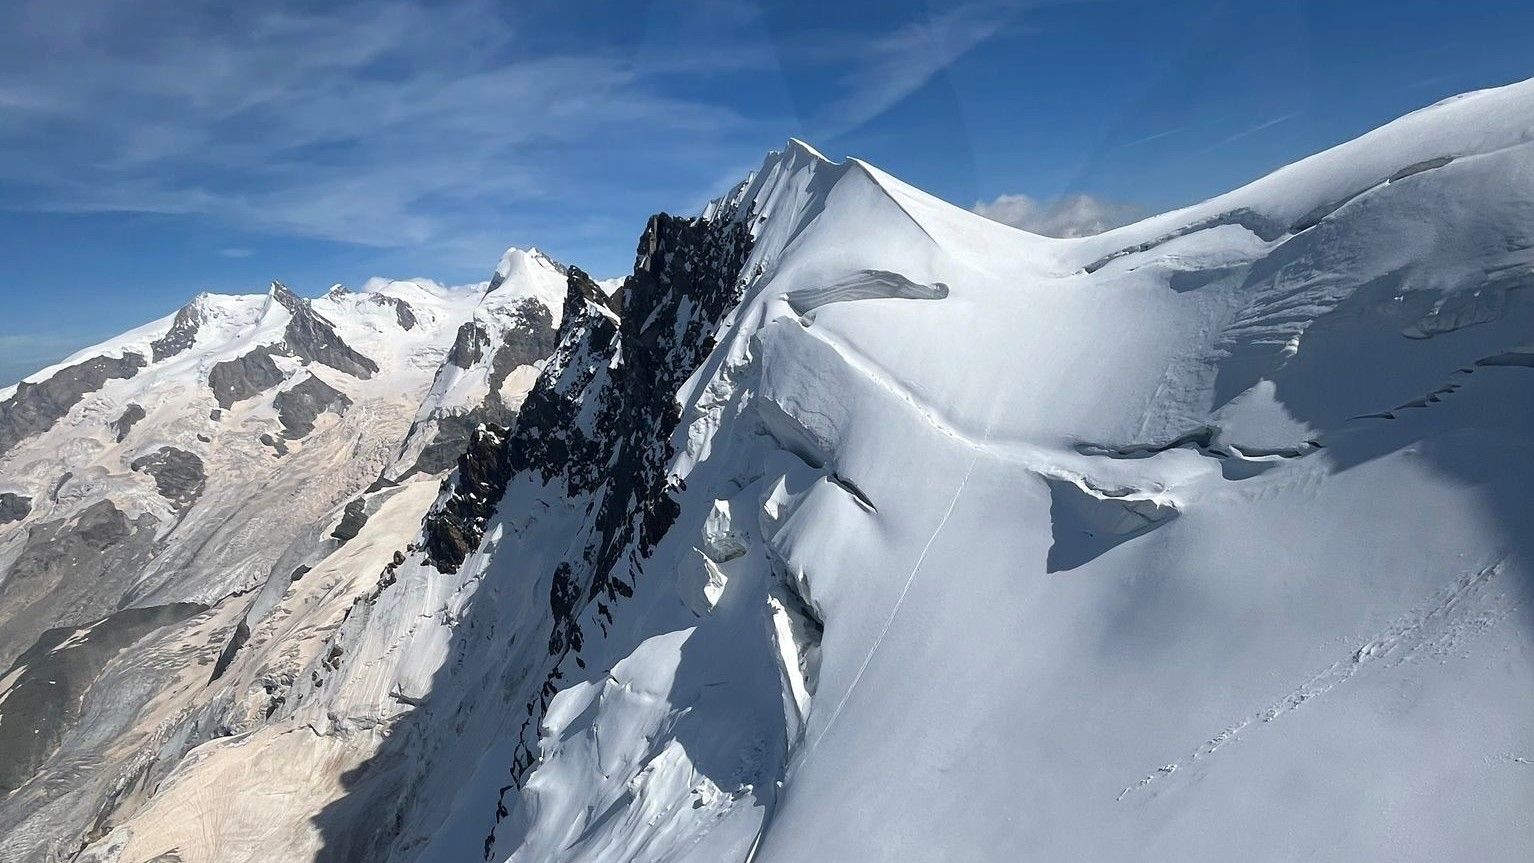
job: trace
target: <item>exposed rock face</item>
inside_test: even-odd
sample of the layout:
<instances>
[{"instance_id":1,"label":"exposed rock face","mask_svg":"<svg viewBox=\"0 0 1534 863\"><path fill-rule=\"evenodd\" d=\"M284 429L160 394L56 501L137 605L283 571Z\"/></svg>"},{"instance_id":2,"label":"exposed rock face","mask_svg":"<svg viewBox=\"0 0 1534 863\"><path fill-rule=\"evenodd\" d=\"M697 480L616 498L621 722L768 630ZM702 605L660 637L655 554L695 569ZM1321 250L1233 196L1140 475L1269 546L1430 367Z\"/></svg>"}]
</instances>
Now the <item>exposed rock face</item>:
<instances>
[{"instance_id":1,"label":"exposed rock face","mask_svg":"<svg viewBox=\"0 0 1534 863\"><path fill-rule=\"evenodd\" d=\"M170 330L163 336L152 343L152 361L157 362L182 353L193 346L203 319L202 307L199 302L195 301L178 310Z\"/></svg>"},{"instance_id":2,"label":"exposed rock face","mask_svg":"<svg viewBox=\"0 0 1534 863\"><path fill-rule=\"evenodd\" d=\"M304 437L313 431L315 419L322 413L329 411L338 415L342 414L353 404L349 398L311 374L298 384L279 393L273 402L278 411L280 421L284 428L283 436L290 440Z\"/></svg>"},{"instance_id":3,"label":"exposed rock face","mask_svg":"<svg viewBox=\"0 0 1534 863\"><path fill-rule=\"evenodd\" d=\"M272 448L274 456L279 458L288 455L288 450L285 441L279 437L275 437L269 433L263 432L259 437L260 444Z\"/></svg>"},{"instance_id":4,"label":"exposed rock face","mask_svg":"<svg viewBox=\"0 0 1534 863\"><path fill-rule=\"evenodd\" d=\"M128 406L120 417L112 423L112 427L116 434L116 440L120 443L124 441L134 425L145 417L146 413L143 407L135 403Z\"/></svg>"},{"instance_id":5,"label":"exposed rock face","mask_svg":"<svg viewBox=\"0 0 1534 863\"><path fill-rule=\"evenodd\" d=\"M332 538L345 542L355 538L367 521L367 501L365 497L359 497L347 503L343 511L343 517L331 534Z\"/></svg>"},{"instance_id":6,"label":"exposed rock face","mask_svg":"<svg viewBox=\"0 0 1534 863\"><path fill-rule=\"evenodd\" d=\"M453 345L447 356L448 363L466 371L483 358L485 349L489 341L489 334L483 325L475 321L469 321L460 326Z\"/></svg>"},{"instance_id":7,"label":"exposed rock face","mask_svg":"<svg viewBox=\"0 0 1534 863\"><path fill-rule=\"evenodd\" d=\"M548 308L535 300L525 300L513 312L513 324L507 331L502 343L495 348L489 380L490 385L489 406L492 411L499 410L509 413L511 409L505 404L502 389L510 373L521 366L533 364L549 356L558 344L558 332ZM502 419L492 415L491 420Z\"/></svg>"},{"instance_id":8,"label":"exposed rock face","mask_svg":"<svg viewBox=\"0 0 1534 863\"><path fill-rule=\"evenodd\" d=\"M536 760L538 723L559 685L559 665L568 655L580 656L586 626L609 626L614 605L632 594L639 565L674 522L678 511L666 488L666 466L675 454L672 441L680 416L675 393L713 348L712 335L740 298L744 283L740 275L752 243L747 227L730 212L715 220L655 216L649 223L639 246L635 271L622 288L616 322L596 284L580 270L570 267L558 346L518 414L515 430L503 443L499 429L481 429L462 460L452 493L427 519L424 545L430 561L443 572L455 572L478 543L512 476L547 485L573 499L591 499L581 545L552 567L548 597L551 625L541 675L524 679L521 690L530 693L523 733L508 768L511 784L503 788L498 811L504 817L506 797ZM483 842L487 859L495 849L494 832ZM366 847L383 847L389 840L387 831Z\"/></svg>"},{"instance_id":9,"label":"exposed rock face","mask_svg":"<svg viewBox=\"0 0 1534 863\"><path fill-rule=\"evenodd\" d=\"M133 470L148 473L154 479L159 494L169 502L178 513L190 508L203 493L207 479L202 460L195 454L172 446L162 446L154 452L135 459L130 466Z\"/></svg>"},{"instance_id":10,"label":"exposed rock face","mask_svg":"<svg viewBox=\"0 0 1534 863\"><path fill-rule=\"evenodd\" d=\"M521 446L545 447L546 458L573 469L579 460L595 458L590 440L574 427L580 396L595 375L607 352L615 349L616 324L590 307L584 292L591 279L575 267L567 275L567 292L558 335L558 346L522 407L512 449ZM430 560L442 572L455 572L482 537L485 520L499 501L516 466L507 443L507 429L476 424L469 429L469 446L459 459L453 494L430 515L425 524L425 544ZM579 454L563 439L544 441L543 429L554 428L579 436L573 446L580 447Z\"/></svg>"},{"instance_id":11,"label":"exposed rock face","mask_svg":"<svg viewBox=\"0 0 1534 863\"><path fill-rule=\"evenodd\" d=\"M396 321L401 328L408 331L414 328L418 322L413 310L407 301L400 298L376 293L369 295L371 301L378 304L392 307L396 316Z\"/></svg>"},{"instance_id":12,"label":"exposed rock face","mask_svg":"<svg viewBox=\"0 0 1534 863\"><path fill-rule=\"evenodd\" d=\"M237 403L274 387L286 379L271 357L283 355L279 349L265 345L235 359L215 364L210 371L209 384L221 409L228 409Z\"/></svg>"},{"instance_id":13,"label":"exposed rock face","mask_svg":"<svg viewBox=\"0 0 1534 863\"><path fill-rule=\"evenodd\" d=\"M0 496L0 525L15 522L25 519L31 513L31 498L18 495L12 492L2 492Z\"/></svg>"},{"instance_id":14,"label":"exposed rock face","mask_svg":"<svg viewBox=\"0 0 1534 863\"><path fill-rule=\"evenodd\" d=\"M238 624L229 641L225 646L214 666L209 682L219 680L227 670L238 652L250 638L251 633L247 620L242 618ZM296 571L290 580L296 581L300 576Z\"/></svg>"},{"instance_id":15,"label":"exposed rock face","mask_svg":"<svg viewBox=\"0 0 1534 863\"><path fill-rule=\"evenodd\" d=\"M427 519L425 534L425 546L430 557L442 572L455 572L482 537L486 521L494 512L510 473L506 449L507 430L498 426L480 425L471 432L467 451L458 458L458 472L452 481L455 492Z\"/></svg>"},{"instance_id":16,"label":"exposed rock face","mask_svg":"<svg viewBox=\"0 0 1534 863\"><path fill-rule=\"evenodd\" d=\"M437 474L454 467L459 456L469 449L471 436L478 427L488 421L484 416L484 411L445 414L435 418L436 430L430 442L422 450L409 473Z\"/></svg>"},{"instance_id":17,"label":"exposed rock face","mask_svg":"<svg viewBox=\"0 0 1534 863\"><path fill-rule=\"evenodd\" d=\"M4 455L23 439L46 431L86 395L100 389L108 380L130 378L147 364L142 355L129 352L120 357L99 356L60 370L40 383L21 382L11 397L0 402L0 456Z\"/></svg>"},{"instance_id":18,"label":"exposed rock face","mask_svg":"<svg viewBox=\"0 0 1534 863\"><path fill-rule=\"evenodd\" d=\"M506 402L503 391L510 374L520 367L534 364L549 356L557 346L560 336L548 308L538 301L530 299L518 305L511 318L512 322L499 345L488 345L490 335L479 322L468 322L460 329L447 363L466 370L484 359L486 350L493 350L488 377L488 393L483 402L464 413L446 414L436 418L437 427L434 437L417 458L413 471L434 474L452 467L457 456L467 451L474 431L481 425L509 428L513 425L518 410Z\"/></svg>"},{"instance_id":19,"label":"exposed rock face","mask_svg":"<svg viewBox=\"0 0 1534 863\"><path fill-rule=\"evenodd\" d=\"M290 312L291 317L284 336L285 344L294 355L313 362L317 362L362 379L368 379L379 370L377 363L348 346L336 332L332 323L316 312L309 301L294 294L279 282L273 282L271 296Z\"/></svg>"}]
</instances>

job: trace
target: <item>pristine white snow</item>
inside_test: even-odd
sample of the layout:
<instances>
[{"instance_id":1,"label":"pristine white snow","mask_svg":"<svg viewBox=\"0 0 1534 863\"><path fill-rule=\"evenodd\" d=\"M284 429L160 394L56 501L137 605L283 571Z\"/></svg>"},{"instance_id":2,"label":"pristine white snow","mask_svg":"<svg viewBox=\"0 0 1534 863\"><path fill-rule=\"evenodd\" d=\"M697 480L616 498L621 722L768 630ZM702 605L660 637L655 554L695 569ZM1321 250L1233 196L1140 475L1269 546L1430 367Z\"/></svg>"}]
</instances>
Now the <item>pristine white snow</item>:
<instances>
[{"instance_id":1,"label":"pristine white snow","mask_svg":"<svg viewBox=\"0 0 1534 863\"><path fill-rule=\"evenodd\" d=\"M1534 671L1529 492L1534 480L1534 81L1445 101L1210 201L1089 238L1055 240L1008 228L935 199L856 159L837 164L795 141L706 215L740 212L755 232L746 296L717 335L718 346L681 391L673 473L680 515L607 625L586 614L585 648L564 658L557 696L532 722L537 758L520 789L507 778L548 658L551 570L595 535L590 512L602 492L571 499L534 477L514 478L480 548L451 576L410 555L387 588L358 599L431 487L406 484L344 554L287 592L234 686L257 712L260 677L278 655L308 700L242 735L202 746L90 851L101 861L306 859L377 818L396 834L371 860L482 860L528 863L1107 860L1527 860L1534 852ZM285 631L322 630L285 654Z\"/></svg>"}]
</instances>

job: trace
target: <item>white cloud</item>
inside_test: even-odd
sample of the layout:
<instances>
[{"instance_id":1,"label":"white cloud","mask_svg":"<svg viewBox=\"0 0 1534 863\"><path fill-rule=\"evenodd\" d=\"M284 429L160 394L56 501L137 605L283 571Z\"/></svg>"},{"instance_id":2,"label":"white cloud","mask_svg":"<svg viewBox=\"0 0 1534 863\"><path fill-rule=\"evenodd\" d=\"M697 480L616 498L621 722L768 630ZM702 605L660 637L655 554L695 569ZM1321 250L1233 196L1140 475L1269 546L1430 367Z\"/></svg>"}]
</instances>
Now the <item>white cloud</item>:
<instances>
[{"instance_id":1,"label":"white cloud","mask_svg":"<svg viewBox=\"0 0 1534 863\"><path fill-rule=\"evenodd\" d=\"M1056 237L1077 237L1093 235L1132 222L1145 215L1144 210L1137 205L1102 200L1085 194L1068 195L1048 202L1042 202L1026 194L1000 195L989 202L977 202L972 209L977 213L993 220L1042 235Z\"/></svg>"}]
</instances>

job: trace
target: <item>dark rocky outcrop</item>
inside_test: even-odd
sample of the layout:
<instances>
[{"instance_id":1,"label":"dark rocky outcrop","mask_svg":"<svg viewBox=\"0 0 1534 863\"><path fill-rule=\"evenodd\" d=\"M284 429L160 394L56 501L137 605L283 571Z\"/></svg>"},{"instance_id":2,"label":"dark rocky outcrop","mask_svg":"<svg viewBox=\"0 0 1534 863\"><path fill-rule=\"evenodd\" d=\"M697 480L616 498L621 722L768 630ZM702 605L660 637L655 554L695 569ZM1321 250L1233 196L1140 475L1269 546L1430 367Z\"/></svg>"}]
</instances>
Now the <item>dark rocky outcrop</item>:
<instances>
[{"instance_id":1,"label":"dark rocky outcrop","mask_svg":"<svg viewBox=\"0 0 1534 863\"><path fill-rule=\"evenodd\" d=\"M53 483L49 493L49 497L55 504L60 502L59 496L64 487L72 480L74 475L72 471L65 471Z\"/></svg>"},{"instance_id":2,"label":"dark rocky outcrop","mask_svg":"<svg viewBox=\"0 0 1534 863\"><path fill-rule=\"evenodd\" d=\"M713 331L739 300L744 286L740 274L752 242L743 222L684 219L661 214L651 219L639 246L635 270L621 289L620 314L616 323L596 307L601 293L585 272L570 268L558 346L525 403L502 456L490 451L499 435L490 431L461 458L457 489L427 520L427 547L435 564L447 571L455 570L479 540L483 519L498 501L512 473L530 473L545 483L562 483L571 497L606 488L594 520L598 541L578 568L587 598L622 595L630 588L616 569L626 547L633 544L640 555L647 555L675 518L678 509L665 490L665 466L673 455L670 436L681 418L674 394L713 348ZM591 402L596 405L594 424L584 428L578 418ZM623 363L611 362L622 351Z\"/></svg>"},{"instance_id":3,"label":"dark rocky outcrop","mask_svg":"<svg viewBox=\"0 0 1534 863\"><path fill-rule=\"evenodd\" d=\"M315 311L309 301L294 294L279 282L272 282L271 297L290 312L290 320L285 330L284 343L293 355L309 361L319 363L362 379L369 379L379 368L375 362L348 346L336 332L332 323Z\"/></svg>"},{"instance_id":4,"label":"dark rocky outcrop","mask_svg":"<svg viewBox=\"0 0 1534 863\"><path fill-rule=\"evenodd\" d=\"M221 678L232 663L237 653L248 641L251 635L251 631L246 620L242 618L237 625L228 642L220 653L210 677L210 683Z\"/></svg>"},{"instance_id":5,"label":"dark rocky outcrop","mask_svg":"<svg viewBox=\"0 0 1534 863\"><path fill-rule=\"evenodd\" d=\"M374 293L368 295L369 300L378 305L391 306L395 313L397 323L402 329L411 330L417 325L418 321L413 312L413 308L404 300L399 298L381 294Z\"/></svg>"},{"instance_id":6,"label":"dark rocky outcrop","mask_svg":"<svg viewBox=\"0 0 1534 863\"><path fill-rule=\"evenodd\" d=\"M135 403L128 405L124 412L111 426L116 434L116 441L120 443L124 441L132 428L135 424L146 417L146 412L142 406Z\"/></svg>"},{"instance_id":7,"label":"dark rocky outcrop","mask_svg":"<svg viewBox=\"0 0 1534 863\"><path fill-rule=\"evenodd\" d=\"M266 446L271 447L274 451L274 455L279 458L288 455L288 450L285 441L268 433L262 433L259 438L259 442Z\"/></svg>"},{"instance_id":8,"label":"dark rocky outcrop","mask_svg":"<svg viewBox=\"0 0 1534 863\"><path fill-rule=\"evenodd\" d=\"M283 436L290 440L304 437L313 431L315 419L323 412L330 411L340 416L353 404L349 398L312 374L298 384L279 393L274 401L280 423L284 426Z\"/></svg>"},{"instance_id":9,"label":"dark rocky outcrop","mask_svg":"<svg viewBox=\"0 0 1534 863\"><path fill-rule=\"evenodd\" d=\"M358 497L347 503L344 508L342 517L336 528L331 532L331 537L344 543L356 537L368 520L366 497Z\"/></svg>"},{"instance_id":10,"label":"dark rocky outcrop","mask_svg":"<svg viewBox=\"0 0 1534 863\"><path fill-rule=\"evenodd\" d=\"M178 310L171 327L165 335L151 343L152 358L155 363L184 352L193 346L203 318L201 305L195 301Z\"/></svg>"},{"instance_id":11,"label":"dark rocky outcrop","mask_svg":"<svg viewBox=\"0 0 1534 863\"><path fill-rule=\"evenodd\" d=\"M489 391L483 403L464 413L435 416L436 427L433 437L418 457L412 472L435 474L451 468L458 456L467 450L471 436L475 429L484 424L509 428L514 424L517 410L506 403L502 389L511 372L524 365L531 365L548 357L558 345L559 332L546 305L530 298L513 309L514 321L494 350L488 377ZM465 369L482 359L487 346L480 341L490 338L478 325L471 322L462 326L447 362Z\"/></svg>"},{"instance_id":12,"label":"dark rocky outcrop","mask_svg":"<svg viewBox=\"0 0 1534 863\"><path fill-rule=\"evenodd\" d=\"M284 355L280 348L273 346L263 346L235 359L215 364L209 373L209 383L219 407L226 410L237 403L274 387L286 378L271 358Z\"/></svg>"},{"instance_id":13,"label":"dark rocky outcrop","mask_svg":"<svg viewBox=\"0 0 1534 863\"><path fill-rule=\"evenodd\" d=\"M455 572L480 541L487 521L503 494L510 476L510 463L506 453L507 428L482 424L472 431L466 451L458 458L458 472L453 480L454 492L440 507L429 515L425 524L425 546L428 556L442 572Z\"/></svg>"},{"instance_id":14,"label":"dark rocky outcrop","mask_svg":"<svg viewBox=\"0 0 1534 863\"><path fill-rule=\"evenodd\" d=\"M747 286L741 277L751 244L747 220L730 211L716 220L654 217L639 246L635 274L611 297L578 269L567 270L566 294L556 344L510 429L487 423L477 424L441 499L426 518L419 552L441 572L457 572L476 549L510 484L543 489L549 497L569 496L581 523L573 526L567 552L541 569L498 574L539 584L548 597L549 639L543 656L519 667L506 692L518 692L525 715L499 801L490 801L499 819L509 816L508 800L536 757L539 725L549 702L565 683L564 662L584 668L580 651L597 629L610 626L615 605L630 596L644 561L680 514L668 491L667 466L675 455L672 442L681 417L676 392L714 348L713 337ZM329 807L318 819L327 841L320 859L374 859L399 846L403 821L418 783L395 771L362 775L341 807ZM386 568L377 589L386 589L409 571ZM432 711L443 702L433 699L411 717L452 717ZM437 727L416 725L390 737L397 742ZM496 835L484 838L485 859L494 859ZM395 765L398 753L382 754L373 763ZM465 622L458 631L460 640L475 626Z\"/></svg>"},{"instance_id":15,"label":"dark rocky outcrop","mask_svg":"<svg viewBox=\"0 0 1534 863\"><path fill-rule=\"evenodd\" d=\"M202 460L195 454L172 446L163 446L153 452L135 459L130 465L131 470L147 473L154 479L159 495L169 501L178 513L183 512L194 504L204 490L207 478Z\"/></svg>"},{"instance_id":16,"label":"dark rocky outcrop","mask_svg":"<svg viewBox=\"0 0 1534 863\"><path fill-rule=\"evenodd\" d=\"M0 402L0 455L7 453L21 440L47 431L87 395L100 389L108 380L131 378L147 364L142 354L127 352L122 357L98 356L60 370L39 383L21 382L11 397Z\"/></svg>"},{"instance_id":17,"label":"dark rocky outcrop","mask_svg":"<svg viewBox=\"0 0 1534 863\"><path fill-rule=\"evenodd\" d=\"M31 512L31 498L19 495L12 492L2 492L0 496L0 525L11 523L25 519Z\"/></svg>"},{"instance_id":18,"label":"dark rocky outcrop","mask_svg":"<svg viewBox=\"0 0 1534 863\"><path fill-rule=\"evenodd\" d=\"M421 451L409 473L437 474L454 467L459 456L467 451L472 433L482 424L495 421L486 418L483 411L476 410L465 413L445 414L435 418L436 427L431 440Z\"/></svg>"},{"instance_id":19,"label":"dark rocky outcrop","mask_svg":"<svg viewBox=\"0 0 1534 863\"><path fill-rule=\"evenodd\" d=\"M614 606L631 595L644 561L679 516L679 507L668 492L667 467L674 455L673 434L681 420L676 392L714 348L713 335L744 292L743 268L752 244L746 221L726 212L717 220L653 216L639 245L635 269L612 301L620 308L617 325L598 308L601 293L584 273L570 269L560 344L522 408L506 447L511 474L527 474L546 484L562 485L570 497L588 496L596 506L582 532L590 538L553 570L550 583L551 634L546 678L526 707L527 719L509 769L512 782L519 784L536 759L538 723L560 686L562 659L582 649L584 628L610 626ZM472 549L483 531L474 503L459 487L428 520L427 537L446 528L480 528L463 536ZM428 550L438 567L462 564L456 548L439 546ZM494 849L495 833L486 836L486 849Z\"/></svg>"},{"instance_id":20,"label":"dark rocky outcrop","mask_svg":"<svg viewBox=\"0 0 1534 863\"><path fill-rule=\"evenodd\" d=\"M548 357L557 346L558 332L548 308L540 301L528 299L514 309L514 323L505 333L501 344L495 348L489 377L490 399L500 403L502 386L512 371L521 366L533 364Z\"/></svg>"},{"instance_id":21,"label":"dark rocky outcrop","mask_svg":"<svg viewBox=\"0 0 1534 863\"><path fill-rule=\"evenodd\" d=\"M469 321L460 325L453 344L446 358L447 363L461 369L467 370L483 359L484 352L489 343L490 335L483 325L475 321Z\"/></svg>"}]
</instances>

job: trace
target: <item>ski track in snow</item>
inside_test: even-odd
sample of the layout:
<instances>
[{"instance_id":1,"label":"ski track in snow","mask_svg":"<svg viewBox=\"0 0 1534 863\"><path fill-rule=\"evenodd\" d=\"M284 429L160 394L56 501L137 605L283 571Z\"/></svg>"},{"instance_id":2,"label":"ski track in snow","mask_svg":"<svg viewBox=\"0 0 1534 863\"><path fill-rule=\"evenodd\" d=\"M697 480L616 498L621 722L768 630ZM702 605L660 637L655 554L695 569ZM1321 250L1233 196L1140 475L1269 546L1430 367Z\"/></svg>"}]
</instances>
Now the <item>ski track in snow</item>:
<instances>
[{"instance_id":1,"label":"ski track in snow","mask_svg":"<svg viewBox=\"0 0 1534 863\"><path fill-rule=\"evenodd\" d=\"M977 448L973 453L968 465L938 524L925 543L895 602L874 641L861 661L852 681L834 708L826 723L811 744L807 753L812 753L835 724L843 709L860 683L874 656L884 641L916 580L934 543L948 523L982 454L983 448ZM988 421L984 434L989 435L990 425Z\"/></svg>"},{"instance_id":2,"label":"ski track in snow","mask_svg":"<svg viewBox=\"0 0 1534 863\"><path fill-rule=\"evenodd\" d=\"M1472 605L1480 600L1488 583L1503 569L1505 554L1489 565L1464 575L1403 616L1347 656L1314 675L1278 701L1224 729L1182 760L1159 767L1119 792L1116 801L1170 777L1251 732L1329 692L1369 668L1394 668L1415 659L1425 651L1436 657L1444 657L1466 637L1491 627L1512 608L1499 593L1483 604L1482 613L1474 616Z\"/></svg>"},{"instance_id":3,"label":"ski track in snow","mask_svg":"<svg viewBox=\"0 0 1534 863\"><path fill-rule=\"evenodd\" d=\"M993 414L977 437L962 430L936 406L920 396L874 360L824 328L808 326L803 320L796 320L803 333L827 347L852 370L911 408L933 429L972 450L970 461L938 524L926 541L894 604L869 649L861 660L850 684L834 707L826 723L810 744L806 754L813 752L833 727L866 673L874 656L882 645L911 590L936 540L948 523L979 461L984 456L1021 466L1039 475L1075 482L1087 481L1086 474L1060 466L1056 460L1073 458L1066 452L1052 453L1039 446L1018 441L992 441Z\"/></svg>"}]
</instances>

